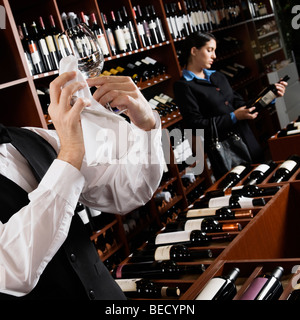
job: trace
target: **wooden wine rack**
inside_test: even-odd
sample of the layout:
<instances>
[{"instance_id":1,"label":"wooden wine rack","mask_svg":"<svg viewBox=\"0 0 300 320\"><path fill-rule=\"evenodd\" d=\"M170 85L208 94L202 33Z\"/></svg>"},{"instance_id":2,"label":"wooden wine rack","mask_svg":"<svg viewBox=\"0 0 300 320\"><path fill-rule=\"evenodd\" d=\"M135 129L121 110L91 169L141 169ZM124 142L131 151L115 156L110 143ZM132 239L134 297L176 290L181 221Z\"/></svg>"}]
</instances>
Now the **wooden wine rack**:
<instances>
[{"instance_id":1,"label":"wooden wine rack","mask_svg":"<svg viewBox=\"0 0 300 320\"><path fill-rule=\"evenodd\" d=\"M177 52L183 44L184 38L173 40L168 28L164 3L172 4L173 0L120 0L116 1L102 0L88 0L84 1L70 0L30 0L26 1L16 0L0 0L0 5L4 7L6 14L6 29L0 31L0 39L2 46L0 64L1 68L0 79L0 97L2 104L0 111L1 123L11 126L34 126L48 128L36 90L40 86L47 86L58 74L57 70L31 77L25 58L22 45L16 27L23 22L30 23L40 16L47 17L53 15L57 28L64 30L60 13L71 11L78 12L83 11L87 14L94 12L99 25L103 28L100 12L108 12L112 9L117 10L124 5L137 31L137 26L132 14L132 6L153 4L156 12L162 21L167 40L162 43L115 56L110 53L105 63L109 69L119 63L124 64L134 59L138 60L148 55L166 66L166 74L137 85L147 99L161 92L173 97L173 85L181 76L181 71L177 57ZM195 275L178 279L161 279L155 281L179 284L183 293L180 299L193 299L209 278L221 272L230 260L237 259L241 264L243 259L282 259L295 258L299 255L288 232L289 228L294 232L299 218L293 216L293 206L287 198L298 203L297 195L300 191L299 182L300 178L297 172L288 183L283 183L280 191L274 197L269 197L266 206L254 210L254 218L234 220L241 223L243 229L239 232L233 232L231 241L209 245L214 258L189 263L191 264L204 263L208 269L201 275ZM106 261L118 253L120 260L126 259L132 250L132 244L138 244L137 238L158 232L162 226L162 218L176 206L177 210L182 211L194 201L188 197L195 191L202 193L206 190L217 188L218 182L212 185L213 178L209 163L205 161L203 174L197 176L195 182L186 187L183 184L181 178L183 174L173 162L168 166L172 179L160 186L158 192L171 183L175 187L176 195L171 202L158 208L153 199L142 208L137 209L146 212L129 235L124 232L123 223L133 212L124 217L116 215L114 221L92 236L92 242L109 229L113 230L116 238L112 246L101 255L101 260ZM245 79L233 84L234 89L243 95L246 99L250 98L249 91L254 96L268 84L265 74L266 66L274 59L281 60L285 58L283 49L279 49L267 56L262 56L256 61L251 45L253 41L259 46L260 40L256 30L262 23L275 20L272 4L270 0L261 1L267 5L268 15L258 18L251 17L248 2L238 0L243 20L237 24L214 30L213 33L220 39L229 35L244 41L241 48L219 58L218 64L237 62L249 68L251 72ZM278 130L276 110L266 111L259 116L252 128L259 141L264 141ZM177 111L162 118L162 127L167 128L182 121L181 114ZM266 234L270 234L270 239L262 246ZM185 0L180 0L183 9L186 14ZM204 9L207 1L200 0ZM147 239L141 238L142 243ZM282 223L281 227L275 223ZM285 247L288 252L284 253ZM269 182L264 181L263 185ZM283 236L287 238L277 238Z\"/></svg>"}]
</instances>

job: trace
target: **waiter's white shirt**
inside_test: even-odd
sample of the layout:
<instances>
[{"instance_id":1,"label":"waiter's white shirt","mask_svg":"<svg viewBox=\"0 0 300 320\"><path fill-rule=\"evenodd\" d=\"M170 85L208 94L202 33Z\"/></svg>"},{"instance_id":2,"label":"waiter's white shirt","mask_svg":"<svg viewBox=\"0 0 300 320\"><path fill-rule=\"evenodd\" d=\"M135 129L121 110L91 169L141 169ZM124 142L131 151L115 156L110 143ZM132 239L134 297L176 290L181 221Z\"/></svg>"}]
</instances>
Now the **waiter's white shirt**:
<instances>
[{"instance_id":1,"label":"waiter's white shirt","mask_svg":"<svg viewBox=\"0 0 300 320\"><path fill-rule=\"evenodd\" d=\"M89 168L84 160L80 171L66 162L56 159L38 185L27 162L19 152L10 144L0 144L0 173L13 181L29 193L30 203L12 216L10 220L4 224L0 221L0 292L18 296L24 295L32 290L37 283L41 274L48 263L60 247L67 236L73 214L78 200L90 207L106 212L124 214L146 203L152 196L159 184L163 168L163 153L161 143L161 128L159 116L155 112L156 122L156 129L141 134L143 138L138 140L131 152L136 152L140 161L137 163L101 165ZM28 128L45 138L54 148L58 153L60 147L57 132L38 128ZM132 125L135 131L143 131Z\"/></svg>"}]
</instances>

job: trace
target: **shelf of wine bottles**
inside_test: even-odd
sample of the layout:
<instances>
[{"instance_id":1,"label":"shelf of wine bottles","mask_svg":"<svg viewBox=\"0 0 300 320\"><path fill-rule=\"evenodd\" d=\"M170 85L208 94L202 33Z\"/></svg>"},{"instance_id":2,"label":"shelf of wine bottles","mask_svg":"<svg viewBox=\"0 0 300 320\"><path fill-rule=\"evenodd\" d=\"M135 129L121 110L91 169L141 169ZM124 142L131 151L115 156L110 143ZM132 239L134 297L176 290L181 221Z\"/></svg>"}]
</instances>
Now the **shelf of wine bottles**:
<instances>
[{"instance_id":1,"label":"shelf of wine bottles","mask_svg":"<svg viewBox=\"0 0 300 320\"><path fill-rule=\"evenodd\" d=\"M296 154L300 154L300 150L299 146L300 140L300 133L299 126L300 116L298 118L291 122L284 128L278 131L275 135L268 139L268 144L272 158L273 160L281 161L287 158L292 153Z\"/></svg>"},{"instance_id":2,"label":"shelf of wine bottles","mask_svg":"<svg viewBox=\"0 0 300 320\"><path fill-rule=\"evenodd\" d=\"M299 287L296 285L299 278L299 272L298 268L300 259L269 259L256 261L255 259L250 261L219 261L203 281L200 290L195 289L193 295L184 295L185 299L206 300L217 300L221 301L238 300L266 300L270 301L283 300L299 300Z\"/></svg>"}]
</instances>

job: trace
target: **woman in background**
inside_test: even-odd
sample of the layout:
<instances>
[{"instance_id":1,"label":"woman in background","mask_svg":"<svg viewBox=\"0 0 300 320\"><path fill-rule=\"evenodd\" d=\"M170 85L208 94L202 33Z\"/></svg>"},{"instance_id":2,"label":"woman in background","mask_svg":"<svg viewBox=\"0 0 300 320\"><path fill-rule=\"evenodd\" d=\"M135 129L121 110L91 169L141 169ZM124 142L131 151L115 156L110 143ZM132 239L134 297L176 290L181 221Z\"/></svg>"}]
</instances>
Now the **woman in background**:
<instances>
[{"instance_id":1,"label":"woman in background","mask_svg":"<svg viewBox=\"0 0 300 320\"><path fill-rule=\"evenodd\" d=\"M258 163L264 161L264 156L261 148L248 125L247 120L252 120L256 118L258 114L254 107L247 109L244 101L242 97L232 89L225 75L217 71L210 69L216 57L216 51L217 43L216 38L211 34L198 32L192 34L186 38L180 58L180 63L183 68L182 78L174 84L174 94L186 127L193 130L200 129L205 129L205 141L210 141L210 134L211 118L214 117L219 136L220 141L224 140L230 132L235 132L239 134L247 146L253 163ZM278 96L284 96L285 90L286 82L281 82L276 84ZM212 168L217 179L226 173L217 171Z\"/></svg>"}]
</instances>

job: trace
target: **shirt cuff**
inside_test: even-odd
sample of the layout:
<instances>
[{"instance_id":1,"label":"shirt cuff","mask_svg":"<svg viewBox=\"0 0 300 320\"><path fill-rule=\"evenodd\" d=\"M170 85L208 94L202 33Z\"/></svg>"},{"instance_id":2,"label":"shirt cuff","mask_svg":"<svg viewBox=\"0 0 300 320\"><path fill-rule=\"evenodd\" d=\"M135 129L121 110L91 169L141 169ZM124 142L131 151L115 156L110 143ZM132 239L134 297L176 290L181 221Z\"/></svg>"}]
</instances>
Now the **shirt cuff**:
<instances>
[{"instance_id":1,"label":"shirt cuff","mask_svg":"<svg viewBox=\"0 0 300 320\"><path fill-rule=\"evenodd\" d=\"M230 116L233 123L234 125L237 121L237 119L233 111L232 113L231 111Z\"/></svg>"},{"instance_id":2,"label":"shirt cuff","mask_svg":"<svg viewBox=\"0 0 300 320\"><path fill-rule=\"evenodd\" d=\"M83 176L79 170L70 164L64 161L57 159L55 159L51 165L43 178L40 183L43 187L50 190L64 199L75 209L77 203L80 195L84 186L85 180Z\"/></svg>"}]
</instances>

